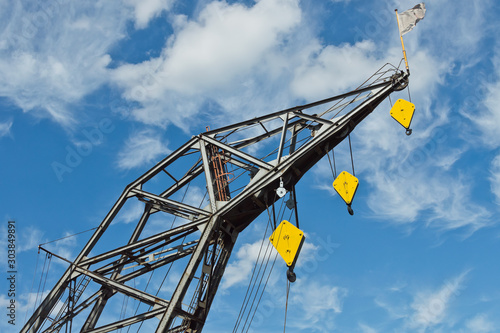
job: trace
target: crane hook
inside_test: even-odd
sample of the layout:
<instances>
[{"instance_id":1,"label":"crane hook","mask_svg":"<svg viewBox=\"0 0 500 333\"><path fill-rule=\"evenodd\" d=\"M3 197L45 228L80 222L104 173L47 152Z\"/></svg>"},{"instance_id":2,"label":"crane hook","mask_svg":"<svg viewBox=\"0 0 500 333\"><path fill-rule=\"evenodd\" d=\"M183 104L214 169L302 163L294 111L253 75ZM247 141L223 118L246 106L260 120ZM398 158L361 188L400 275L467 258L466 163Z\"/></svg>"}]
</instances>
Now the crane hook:
<instances>
[{"instance_id":1,"label":"crane hook","mask_svg":"<svg viewBox=\"0 0 500 333\"><path fill-rule=\"evenodd\" d=\"M292 267L289 267L286 274L287 275L287 279L292 283L296 281L296 273L294 272Z\"/></svg>"},{"instance_id":2,"label":"crane hook","mask_svg":"<svg viewBox=\"0 0 500 333\"><path fill-rule=\"evenodd\" d=\"M354 215L354 212L351 206L351 204L348 204L347 207L347 209L349 213L351 216Z\"/></svg>"}]
</instances>

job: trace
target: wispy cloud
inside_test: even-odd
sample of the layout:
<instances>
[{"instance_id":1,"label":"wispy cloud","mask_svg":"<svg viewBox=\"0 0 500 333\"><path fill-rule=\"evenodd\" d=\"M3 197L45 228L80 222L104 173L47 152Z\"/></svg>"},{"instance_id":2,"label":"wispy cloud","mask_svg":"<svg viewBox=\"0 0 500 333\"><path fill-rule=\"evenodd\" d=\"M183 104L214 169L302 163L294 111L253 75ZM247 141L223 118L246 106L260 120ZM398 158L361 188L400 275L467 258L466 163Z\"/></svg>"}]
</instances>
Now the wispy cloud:
<instances>
[{"instance_id":1,"label":"wispy cloud","mask_svg":"<svg viewBox=\"0 0 500 333\"><path fill-rule=\"evenodd\" d=\"M40 244L47 240L44 236L45 233L41 230L35 227L31 226L22 226L22 232L17 233L18 240L16 248L16 253L20 253L32 250L37 248L39 244ZM0 255L5 255L8 248L7 244L7 238L3 236L0 240ZM0 227L1 235L7 235L7 224L5 224Z\"/></svg>"},{"instance_id":2,"label":"wispy cloud","mask_svg":"<svg viewBox=\"0 0 500 333\"><path fill-rule=\"evenodd\" d=\"M386 311L389 316L387 321L381 320L376 323L385 327L384 331L387 331L387 327L392 327L394 331L415 332L420 332L422 333L430 331L436 332L447 331L451 328L458 328L463 327L463 322L457 322L456 317L457 314L454 309L454 305L459 302L459 298L466 285L465 284L469 270L466 270L461 273L446 280L439 287L431 286L423 286L407 285L402 288L398 288L397 293L392 292L382 291L374 300L376 305Z\"/></svg>"},{"instance_id":3,"label":"wispy cloud","mask_svg":"<svg viewBox=\"0 0 500 333\"><path fill-rule=\"evenodd\" d=\"M5 136L9 136L11 133L11 129L13 122L12 120L8 120L10 121L0 123L0 138L4 137Z\"/></svg>"},{"instance_id":4,"label":"wispy cloud","mask_svg":"<svg viewBox=\"0 0 500 333\"><path fill-rule=\"evenodd\" d=\"M330 237L324 238L306 235L307 239L302 248L296 269L297 275L297 281L291 285L289 297L289 319L286 324L301 330L324 332L329 331L336 325L332 319L343 311L343 303L348 294L348 289L333 284L326 277L318 273L318 265L327 259L339 245L332 243ZM266 251L271 260L276 256L276 251L265 237L263 244L261 240L241 245L237 253L233 254L234 258L225 271L221 286L222 292L231 292L233 288L240 287L247 284L260 252L260 259L265 256ZM285 303L285 296L282 292L285 288L285 271L282 259L278 254L276 266L270 279L267 284L263 308L259 310L259 314L265 318L283 307Z\"/></svg>"},{"instance_id":5,"label":"wispy cloud","mask_svg":"<svg viewBox=\"0 0 500 333\"><path fill-rule=\"evenodd\" d=\"M438 98L445 78L453 64L471 57L481 39L480 35L474 36L471 32L481 28L476 22L463 22L470 30L464 33L470 38L462 46L462 41L452 41L459 50L452 55L446 54L428 43L434 43L435 39L429 40L424 36L442 24L455 25L452 12L470 10L472 15L483 18L487 12L483 7L464 3L463 7L455 8L436 21L433 13L437 8L433 8L412 35L407 37L408 47L412 52L410 62L412 73L410 80L411 97L416 105L416 113L411 126L416 129L410 139L404 136L400 127L388 117L389 103L385 103L354 131L353 140L357 169L363 180L370 184L368 203L375 216L399 225L409 226L415 221L424 219L425 225L442 230L463 229L468 234L491 224L491 213L472 197L474 182L455 166L472 146L467 143L457 143L455 135L448 131L449 126L464 128L464 133L470 125L466 118L460 118L457 111L451 108L448 101ZM338 82L349 82L339 63L348 68L350 63L346 58L354 59L353 66L349 71L360 82L364 66L355 64L366 64L373 70L378 62L391 62L402 54L400 47L390 41L388 48L381 52L379 42L366 39L361 43L336 47L326 46L317 50L317 56L308 59L311 63L304 72L311 76L305 82L325 81L317 86L312 85L311 93L332 87ZM315 171L320 183L326 183L319 175L331 175L325 163L322 168ZM350 158L335 151L339 161ZM408 98L406 92L397 94L395 98ZM336 77L325 78L331 73L337 73ZM331 186L321 186L331 192ZM446 4L435 4L438 8ZM300 90L307 94L307 89ZM448 28L447 33L453 33Z\"/></svg>"},{"instance_id":6,"label":"wispy cloud","mask_svg":"<svg viewBox=\"0 0 500 333\"><path fill-rule=\"evenodd\" d=\"M255 264L260 255L260 260L266 254L272 258L276 256L276 250L270 244L266 237L264 241L258 240L252 243L248 243L241 245L237 253L233 254L235 258L226 268L222 282L222 289L227 289L241 284L248 281ZM306 234L308 241L304 242L300 252L300 259L297 263L296 268L301 271L304 278L314 274L318 268L318 264L328 259L339 245L331 241L330 237L323 238L321 237L311 237ZM278 256L278 260L281 261L281 257ZM269 283L274 283L274 280Z\"/></svg>"},{"instance_id":7,"label":"wispy cloud","mask_svg":"<svg viewBox=\"0 0 500 333\"><path fill-rule=\"evenodd\" d=\"M446 56L462 60L469 59L464 64L470 64L470 61L474 62L478 57L485 56L480 54L479 44L488 29L485 29L485 25L489 25L487 16L491 15L491 8L494 1L490 0L484 0L473 2L465 0L459 0L452 3L445 1L435 2L429 3L429 9L425 24L421 24L419 27L423 36L433 33L433 31L441 31L438 35L433 34L427 41L433 44L433 49L437 52L441 53ZM453 48L454 52L448 52ZM435 19L437 15L440 19ZM429 21L433 21L431 25Z\"/></svg>"},{"instance_id":8,"label":"wispy cloud","mask_svg":"<svg viewBox=\"0 0 500 333\"><path fill-rule=\"evenodd\" d=\"M241 246L235 256L236 259L227 266L224 275L221 286L222 291L223 290L230 288L234 286L246 283L252 274L252 271L258 258L262 259L265 255L268 256L270 252L273 259L277 251L270 244L268 241L264 240L264 242L260 241L257 241L253 243L248 243Z\"/></svg>"},{"instance_id":9,"label":"wispy cloud","mask_svg":"<svg viewBox=\"0 0 500 333\"><path fill-rule=\"evenodd\" d=\"M175 33L169 40L162 51L162 55L139 64L126 64L113 71L114 82L124 90L123 97L141 104L133 113L136 120L149 124L164 125L172 123L189 125L185 121L200 111L200 107L207 99L222 105L229 103L236 90L253 90L252 81L258 73L266 73L265 78L269 79L284 66L274 59L274 50L279 47L301 21L301 12L296 1L278 1L262 0L249 7L236 3L231 5L225 2L211 2L204 7L196 18L190 19L183 15L176 16L173 20ZM239 95L238 100L245 100L245 96ZM231 111L243 112L240 108ZM239 101L238 106L246 104Z\"/></svg>"},{"instance_id":10,"label":"wispy cloud","mask_svg":"<svg viewBox=\"0 0 500 333\"><path fill-rule=\"evenodd\" d=\"M490 178L491 186L492 193L495 195L497 203L500 204L500 155L499 155L494 158L494 159L491 164L491 168L490 170L491 174Z\"/></svg>"},{"instance_id":11,"label":"wispy cloud","mask_svg":"<svg viewBox=\"0 0 500 333\"><path fill-rule=\"evenodd\" d=\"M360 322L359 327L362 333L376 333L379 332L375 329L367 325L361 323Z\"/></svg>"},{"instance_id":12,"label":"wispy cloud","mask_svg":"<svg viewBox=\"0 0 500 333\"><path fill-rule=\"evenodd\" d=\"M354 88L364 81L370 73L374 72L383 63L380 59L376 57L376 46L373 41L367 40L351 45L349 44L337 46L331 45L322 46L316 39L309 47L308 52L301 52L306 56L301 65L295 71L294 79L291 83L291 88L295 95L310 100L314 100L337 94L349 88Z\"/></svg>"},{"instance_id":13,"label":"wispy cloud","mask_svg":"<svg viewBox=\"0 0 500 333\"><path fill-rule=\"evenodd\" d=\"M291 299L290 304L300 309L294 313L294 317L290 320L290 326L310 331L315 331L324 332L333 330L335 324L332 319L343 311L343 303L348 294L347 289L327 283L320 283L317 278L298 279L296 283L292 286Z\"/></svg>"},{"instance_id":14,"label":"wispy cloud","mask_svg":"<svg viewBox=\"0 0 500 333\"><path fill-rule=\"evenodd\" d=\"M125 4L126 3L133 6L134 10L135 24L136 28L141 29L146 28L151 19L160 15L164 11L170 9L171 5L176 1L174 0L125 0Z\"/></svg>"},{"instance_id":15,"label":"wispy cloud","mask_svg":"<svg viewBox=\"0 0 500 333\"><path fill-rule=\"evenodd\" d=\"M424 331L428 328L434 327L442 323L446 320L447 312L451 302L459 295L468 272L467 271L444 283L438 290L432 291L422 291L417 293L411 306L413 312L407 324L411 328L423 329L421 330Z\"/></svg>"},{"instance_id":16,"label":"wispy cloud","mask_svg":"<svg viewBox=\"0 0 500 333\"><path fill-rule=\"evenodd\" d=\"M154 162L161 157L171 152L169 148L167 148L167 144L161 137L161 135L152 130L144 130L132 134L126 142L125 145L118 155L118 167L121 169L126 170L142 166Z\"/></svg>"},{"instance_id":17,"label":"wispy cloud","mask_svg":"<svg viewBox=\"0 0 500 333\"><path fill-rule=\"evenodd\" d=\"M10 6L0 14L0 19L7 24L1 34L0 51L0 73L5 81L0 88L0 95L9 99L20 108L39 117L47 117L65 126L72 126L78 119L74 113L75 103L98 88L108 80L107 67L112 60L108 54L111 47L125 36L126 23L131 17L131 11L124 10L122 4L111 2L85 2L71 3L63 1L51 1L47 3L33 2L28 6L18 2Z\"/></svg>"},{"instance_id":18,"label":"wispy cloud","mask_svg":"<svg viewBox=\"0 0 500 333\"><path fill-rule=\"evenodd\" d=\"M78 247L77 236L75 236L73 232L65 231L59 239L55 241L53 241L43 246L48 250L68 260L73 260L76 253L75 251ZM65 268L67 265L67 263L58 259L55 259L55 262L64 266Z\"/></svg>"},{"instance_id":19,"label":"wispy cloud","mask_svg":"<svg viewBox=\"0 0 500 333\"><path fill-rule=\"evenodd\" d=\"M480 104L484 105L485 107L480 109L478 116L470 116L471 120L477 125L481 132L481 136L484 144L492 148L496 148L500 146L500 139L497 133L500 126L500 53L493 58L493 61L496 69L494 81L489 81L477 83L487 92L483 100L478 99L484 96L475 96L477 98L472 101L476 101ZM478 94L476 89L476 94Z\"/></svg>"},{"instance_id":20,"label":"wispy cloud","mask_svg":"<svg viewBox=\"0 0 500 333\"><path fill-rule=\"evenodd\" d=\"M474 333L486 333L493 332L497 331L497 328L494 323L490 320L486 314L478 314L478 315L471 319L467 321L465 325L467 329L467 332Z\"/></svg>"},{"instance_id":21,"label":"wispy cloud","mask_svg":"<svg viewBox=\"0 0 500 333\"><path fill-rule=\"evenodd\" d=\"M133 222L138 222L140 218L144 211L144 205L142 202L138 201L131 201L133 202L128 202L126 203L126 207L122 208L122 210L118 216L117 220L126 224Z\"/></svg>"}]
</instances>

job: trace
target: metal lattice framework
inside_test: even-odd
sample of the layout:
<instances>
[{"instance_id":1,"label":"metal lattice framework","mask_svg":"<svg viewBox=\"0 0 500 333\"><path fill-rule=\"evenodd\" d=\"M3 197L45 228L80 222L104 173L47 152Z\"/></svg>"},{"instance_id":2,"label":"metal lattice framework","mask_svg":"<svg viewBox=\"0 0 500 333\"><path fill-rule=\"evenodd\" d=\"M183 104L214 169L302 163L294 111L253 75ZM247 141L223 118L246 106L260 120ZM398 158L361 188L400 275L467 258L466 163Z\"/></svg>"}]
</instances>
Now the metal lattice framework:
<instances>
[{"instance_id":1,"label":"metal lattice framework","mask_svg":"<svg viewBox=\"0 0 500 333\"><path fill-rule=\"evenodd\" d=\"M108 332L153 320L157 332L201 332L238 235L264 211L278 200L276 190L282 182L286 190L291 191L304 174L341 141L392 92L405 88L408 83L408 75L387 64L356 90L310 104L295 107L204 133L195 136L136 180L129 184L76 258L68 262L69 267L27 322L20 332L58 332L64 327L83 332ZM121 246L105 250L105 236L109 226L132 200L141 203L142 214ZM175 287L161 293L152 294L135 287L135 281L157 271L164 272L174 263L181 265L183 272ZM140 304L142 311L115 321L103 320L101 316L119 294ZM160 215L168 217L173 227L156 227L146 233L148 221ZM189 203L207 189L206 206Z\"/></svg>"}]
</instances>

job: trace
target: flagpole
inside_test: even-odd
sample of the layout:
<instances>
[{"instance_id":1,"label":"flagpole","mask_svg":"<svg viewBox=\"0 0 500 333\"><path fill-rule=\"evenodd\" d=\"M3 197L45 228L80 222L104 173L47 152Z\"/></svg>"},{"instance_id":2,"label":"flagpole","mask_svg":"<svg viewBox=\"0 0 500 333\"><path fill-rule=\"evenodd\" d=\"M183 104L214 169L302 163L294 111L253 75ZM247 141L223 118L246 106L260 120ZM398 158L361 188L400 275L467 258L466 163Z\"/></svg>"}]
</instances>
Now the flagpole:
<instances>
[{"instance_id":1,"label":"flagpole","mask_svg":"<svg viewBox=\"0 0 500 333\"><path fill-rule=\"evenodd\" d=\"M409 76L410 74L410 73L407 59L405 47L404 48L403 36L402 36L400 27L398 11L399 10L395 9L398 26L398 29L401 41L402 47L405 63L406 69Z\"/></svg>"}]
</instances>

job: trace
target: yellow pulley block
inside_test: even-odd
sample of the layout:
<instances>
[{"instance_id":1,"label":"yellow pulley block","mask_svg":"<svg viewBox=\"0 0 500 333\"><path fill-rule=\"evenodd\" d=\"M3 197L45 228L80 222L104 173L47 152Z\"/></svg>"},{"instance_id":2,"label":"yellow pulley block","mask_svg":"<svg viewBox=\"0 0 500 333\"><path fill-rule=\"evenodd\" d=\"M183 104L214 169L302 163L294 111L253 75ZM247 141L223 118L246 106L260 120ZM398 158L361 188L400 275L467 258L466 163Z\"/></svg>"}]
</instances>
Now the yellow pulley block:
<instances>
[{"instance_id":1,"label":"yellow pulley block","mask_svg":"<svg viewBox=\"0 0 500 333\"><path fill-rule=\"evenodd\" d=\"M359 185L359 181L356 177L346 171L342 171L333 182L333 186L336 191L347 204L349 213L353 216L353 212L351 206L352 201Z\"/></svg>"},{"instance_id":2,"label":"yellow pulley block","mask_svg":"<svg viewBox=\"0 0 500 333\"><path fill-rule=\"evenodd\" d=\"M272 234L269 239L271 243L284 260L286 262L287 266L293 268L295 264L299 254L302 246L305 239L304 233L290 222L283 220Z\"/></svg>"},{"instance_id":3,"label":"yellow pulley block","mask_svg":"<svg viewBox=\"0 0 500 333\"><path fill-rule=\"evenodd\" d=\"M413 116L415 108L415 105L412 103L402 99L398 99L395 103L391 109L390 113L392 117L406 129L406 134L411 136L412 131L410 128L410 126Z\"/></svg>"}]
</instances>

